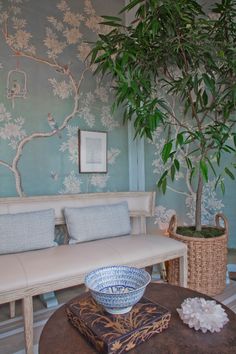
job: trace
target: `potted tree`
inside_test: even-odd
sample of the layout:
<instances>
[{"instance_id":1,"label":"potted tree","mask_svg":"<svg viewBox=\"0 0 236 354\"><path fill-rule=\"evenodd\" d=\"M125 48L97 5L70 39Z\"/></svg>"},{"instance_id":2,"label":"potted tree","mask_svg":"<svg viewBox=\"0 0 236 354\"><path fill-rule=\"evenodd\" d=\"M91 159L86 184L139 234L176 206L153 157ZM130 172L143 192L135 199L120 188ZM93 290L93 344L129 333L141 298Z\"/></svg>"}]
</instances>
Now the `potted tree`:
<instances>
[{"instance_id":1,"label":"potted tree","mask_svg":"<svg viewBox=\"0 0 236 354\"><path fill-rule=\"evenodd\" d=\"M121 18L104 16L104 24L111 27L107 35L100 35L91 52L91 63L97 65L95 73L110 74L114 84L114 109L122 105L124 109L124 121L132 120L137 134L151 139L157 127L162 127L165 141L161 154L165 169L156 185L165 193L168 179L174 180L181 167L180 162L182 158L187 167L188 181L195 189L195 226L188 228L177 228L175 217L171 219L169 230L170 236L189 243L189 287L212 295L221 292L225 285L227 241L228 228L226 219L222 216L225 222L224 227L220 227L218 214L216 228L209 228L201 226L203 186L208 180L210 175L215 175L216 185L224 192L224 176L234 179L234 163L229 161L228 166L226 156L235 155L236 140L235 127L236 91L236 0L222 0L216 3L209 9L204 9L196 0L163 0L134 0L122 9L121 14L136 8L135 20L129 25L124 25ZM178 277L176 265L172 263L169 268L170 281L176 282ZM176 112L170 102L173 95L180 101L181 111ZM197 250L191 242L201 242L201 247Z\"/></svg>"}]
</instances>

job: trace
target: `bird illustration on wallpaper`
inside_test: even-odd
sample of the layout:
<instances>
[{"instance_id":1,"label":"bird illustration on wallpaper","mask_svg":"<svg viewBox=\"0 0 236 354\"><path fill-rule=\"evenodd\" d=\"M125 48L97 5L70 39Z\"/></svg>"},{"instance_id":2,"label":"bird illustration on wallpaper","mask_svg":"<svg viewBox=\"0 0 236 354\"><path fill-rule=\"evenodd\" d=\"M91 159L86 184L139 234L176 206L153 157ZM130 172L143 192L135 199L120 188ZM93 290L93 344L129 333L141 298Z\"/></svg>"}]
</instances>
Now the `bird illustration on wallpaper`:
<instances>
[{"instance_id":1,"label":"bird illustration on wallpaper","mask_svg":"<svg viewBox=\"0 0 236 354\"><path fill-rule=\"evenodd\" d=\"M78 142L77 134L73 134L73 139L66 133L63 141L62 137L62 131L68 128L74 118L83 122L84 127L95 128L95 124L101 125L106 131L111 131L119 126L109 112L109 98L112 94L110 86L106 85L101 86L91 74L96 67L90 67L87 58L91 48L88 43L96 37L98 33L105 33L104 26L100 25L102 18L98 16L91 0L85 0L78 3L72 0L64 1L54 1L55 7L48 6L48 0L41 0L45 3L40 12L36 10L35 15L41 20L36 22L48 25L37 28L35 24L35 19L32 15L32 9L38 9L38 0L0 0L0 28L0 43L4 43L5 48L3 52L5 63L3 70L9 70L7 76L7 95L0 96L0 139L6 141L10 150L0 157L0 166L7 169L14 177L16 192L18 196L26 195L20 162L26 151L25 147L36 139L43 145L44 138L49 139L54 136L59 136L61 145L58 152L69 155L65 156L72 165L71 172L73 182L69 183L66 175L64 180L62 192L74 192L74 185L82 185L78 173L78 159L70 158L77 155ZM95 178L94 186L100 183L101 189L109 181L109 173L100 181ZM17 57L17 69L10 70L4 67L13 65ZM23 105L16 105L16 99L27 98ZM30 81L30 95L27 95L28 83ZM27 67L27 74L23 71L22 66ZM77 133L79 125L77 121L77 126L73 127ZM113 160L120 155L118 151ZM9 99L12 104L10 108L8 104ZM51 107L47 106L49 98ZM19 68L19 60L21 60L21 68ZM70 53L70 59L68 62L68 53ZM60 193L61 185L57 187ZM93 182L93 175L89 178ZM40 120L40 125L36 120Z\"/></svg>"},{"instance_id":2,"label":"bird illustration on wallpaper","mask_svg":"<svg viewBox=\"0 0 236 354\"><path fill-rule=\"evenodd\" d=\"M19 82L15 79L14 81L13 79L13 83L12 86L10 90L10 97L16 97L20 94L21 90L21 86Z\"/></svg>"}]
</instances>

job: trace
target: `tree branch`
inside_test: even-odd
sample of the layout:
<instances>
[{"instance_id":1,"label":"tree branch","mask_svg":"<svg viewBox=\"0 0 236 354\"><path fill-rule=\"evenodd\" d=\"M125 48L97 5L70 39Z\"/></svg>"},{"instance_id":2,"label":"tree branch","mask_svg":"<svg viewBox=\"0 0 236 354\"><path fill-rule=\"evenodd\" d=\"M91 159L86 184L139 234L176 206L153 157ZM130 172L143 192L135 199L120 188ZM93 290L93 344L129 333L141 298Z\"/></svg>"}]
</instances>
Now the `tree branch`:
<instances>
[{"instance_id":1,"label":"tree branch","mask_svg":"<svg viewBox=\"0 0 236 354\"><path fill-rule=\"evenodd\" d=\"M0 165L4 166L12 171L13 171L13 169L11 165L7 163L2 160L0 160Z\"/></svg>"}]
</instances>

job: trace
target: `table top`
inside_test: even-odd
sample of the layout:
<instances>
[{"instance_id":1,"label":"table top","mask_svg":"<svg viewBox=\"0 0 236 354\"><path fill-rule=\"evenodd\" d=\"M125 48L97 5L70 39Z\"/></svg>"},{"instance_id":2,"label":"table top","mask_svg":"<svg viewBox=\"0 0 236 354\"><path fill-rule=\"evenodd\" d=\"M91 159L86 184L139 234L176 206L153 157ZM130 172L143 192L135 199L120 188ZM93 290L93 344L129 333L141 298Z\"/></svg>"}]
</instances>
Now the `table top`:
<instances>
[{"instance_id":1,"label":"table top","mask_svg":"<svg viewBox=\"0 0 236 354\"><path fill-rule=\"evenodd\" d=\"M171 310L171 318L168 329L159 334L156 334L146 342L129 351L130 354L141 354L145 353L152 354L225 354L236 354L236 314L224 305L222 305L228 314L229 321L219 333L203 333L190 328L182 322L176 310L187 297L203 297L207 299L212 299L212 298L189 289L166 284L155 284L151 283L146 289L145 296L150 299ZM65 310L66 304L55 311L46 324L42 332L39 343L39 354L95 354L97 352L68 320Z\"/></svg>"}]
</instances>

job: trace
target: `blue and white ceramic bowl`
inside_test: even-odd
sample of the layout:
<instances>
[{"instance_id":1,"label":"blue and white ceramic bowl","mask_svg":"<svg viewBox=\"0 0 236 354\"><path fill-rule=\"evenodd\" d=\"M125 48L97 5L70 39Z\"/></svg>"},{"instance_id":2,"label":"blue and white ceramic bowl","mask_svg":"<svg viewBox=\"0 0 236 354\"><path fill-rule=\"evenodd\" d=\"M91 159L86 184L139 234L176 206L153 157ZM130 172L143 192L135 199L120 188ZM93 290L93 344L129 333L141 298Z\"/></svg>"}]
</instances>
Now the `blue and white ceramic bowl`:
<instances>
[{"instance_id":1,"label":"blue and white ceramic bowl","mask_svg":"<svg viewBox=\"0 0 236 354\"><path fill-rule=\"evenodd\" d=\"M115 314L123 314L129 312L133 306L140 300L144 293L146 287L151 280L151 276L145 270L126 266L109 266L96 269L85 276L85 284L91 293L96 302L103 306L108 313Z\"/></svg>"}]
</instances>

